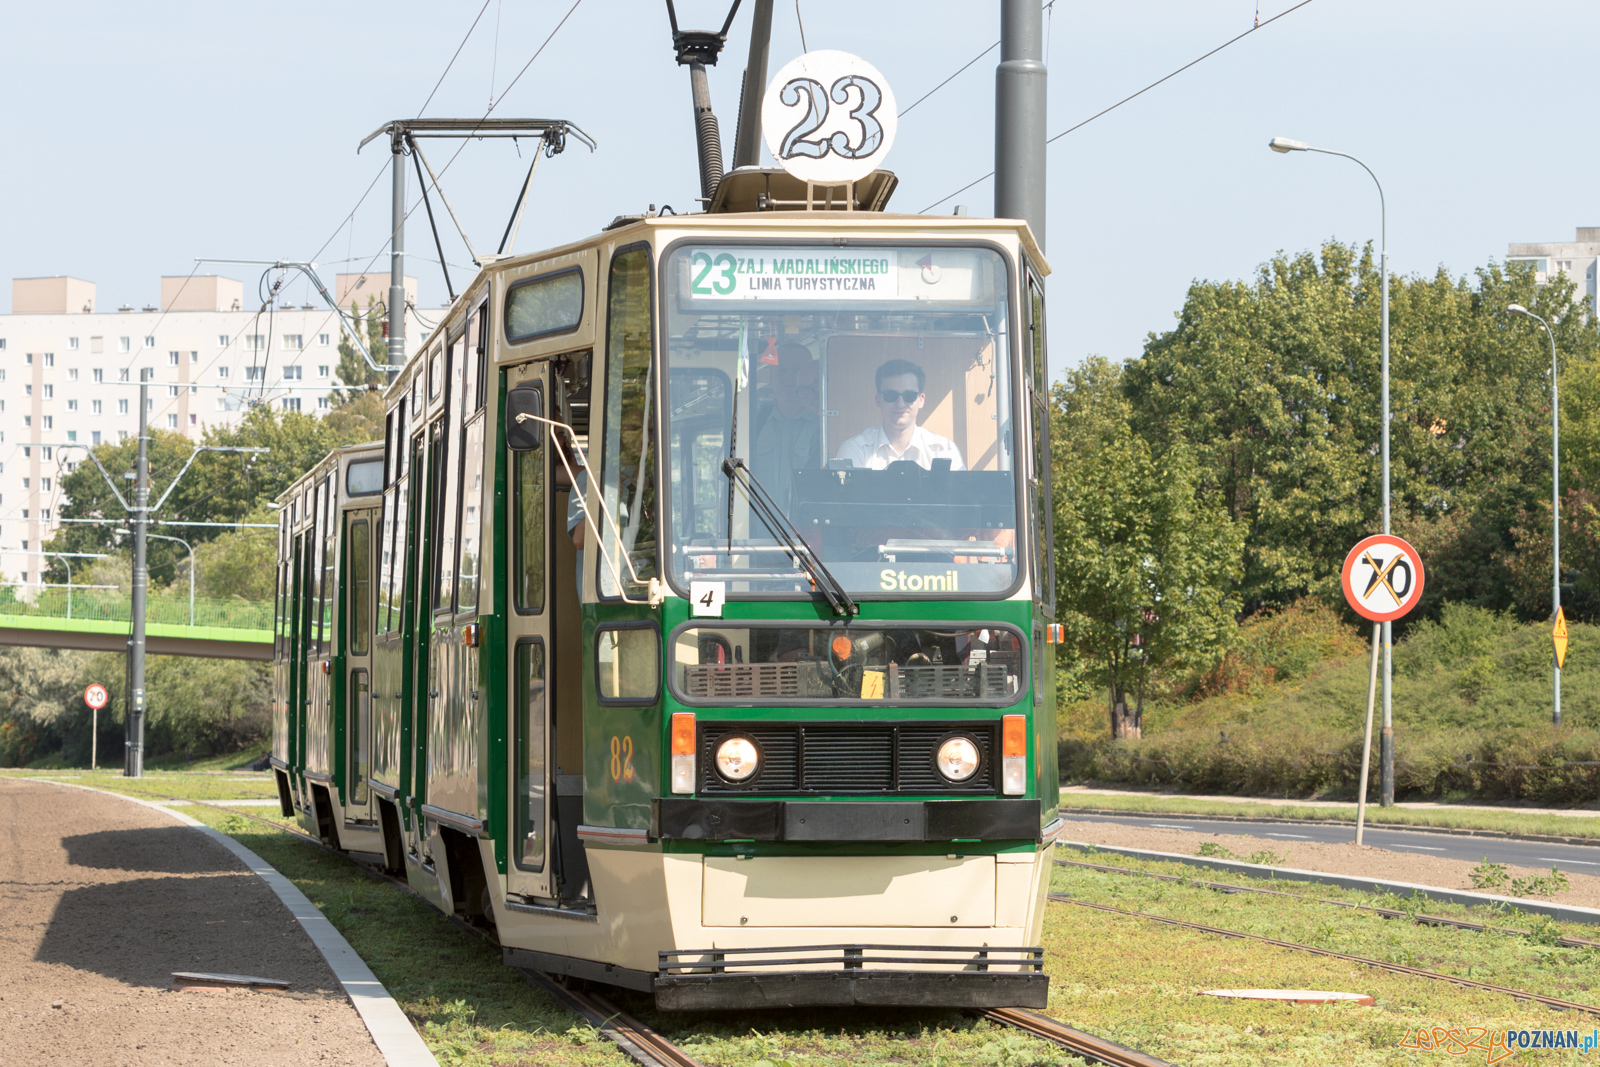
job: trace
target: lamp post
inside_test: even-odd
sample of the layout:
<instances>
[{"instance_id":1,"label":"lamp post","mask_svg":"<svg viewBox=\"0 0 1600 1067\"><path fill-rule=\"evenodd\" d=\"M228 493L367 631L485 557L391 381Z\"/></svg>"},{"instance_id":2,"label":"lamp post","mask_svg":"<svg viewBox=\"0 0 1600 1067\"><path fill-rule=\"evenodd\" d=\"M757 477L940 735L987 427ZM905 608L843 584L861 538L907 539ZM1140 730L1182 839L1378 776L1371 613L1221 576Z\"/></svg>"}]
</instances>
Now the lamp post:
<instances>
[{"instance_id":1,"label":"lamp post","mask_svg":"<svg viewBox=\"0 0 1600 1067\"><path fill-rule=\"evenodd\" d=\"M41 550L36 552L21 552L16 554L62 559L67 572L67 609L66 618L72 619L72 593L73 585L70 558L107 559L106 554L70 552L54 552ZM88 586L84 588L116 588L107 586ZM41 590L48 587L41 579L40 586ZM0 550L12 555L14 550Z\"/></svg>"},{"instance_id":2,"label":"lamp post","mask_svg":"<svg viewBox=\"0 0 1600 1067\"><path fill-rule=\"evenodd\" d=\"M189 624L191 628L195 625L194 603L195 593L195 572L196 568L194 552L192 546L184 539L172 536L155 534L146 532L146 537L172 541L182 544L188 550L190 558L189 577Z\"/></svg>"},{"instance_id":3,"label":"lamp post","mask_svg":"<svg viewBox=\"0 0 1600 1067\"><path fill-rule=\"evenodd\" d=\"M1518 304L1508 305L1508 312L1524 316L1537 322L1544 328L1549 342L1551 355L1552 455L1552 526L1553 548L1552 616L1553 623L1560 613L1559 459L1559 410L1556 347L1552 329L1546 320ZM1561 670L1559 661L1552 650L1553 690L1553 725L1561 726Z\"/></svg>"},{"instance_id":4,"label":"lamp post","mask_svg":"<svg viewBox=\"0 0 1600 1067\"><path fill-rule=\"evenodd\" d=\"M1275 136L1268 145L1276 153L1313 152L1342 157L1357 163L1374 181L1380 197L1381 342L1381 380L1382 402L1381 435L1382 492L1382 533L1391 534L1389 339L1389 286L1386 245L1386 201L1381 184L1368 166L1357 157L1342 152L1314 147L1303 142ZM1387 807L1394 803L1393 731L1392 724L1392 622L1382 622L1383 669L1383 722L1380 744L1381 773L1380 806Z\"/></svg>"}]
</instances>

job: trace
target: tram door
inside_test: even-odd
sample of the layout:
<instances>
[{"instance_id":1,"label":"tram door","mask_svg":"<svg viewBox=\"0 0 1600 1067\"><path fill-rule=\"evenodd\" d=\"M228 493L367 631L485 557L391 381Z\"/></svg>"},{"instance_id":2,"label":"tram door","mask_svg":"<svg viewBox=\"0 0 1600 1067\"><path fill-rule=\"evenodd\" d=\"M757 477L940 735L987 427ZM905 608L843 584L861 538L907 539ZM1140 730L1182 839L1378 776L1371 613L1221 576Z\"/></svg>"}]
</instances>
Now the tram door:
<instances>
[{"instance_id":1,"label":"tram door","mask_svg":"<svg viewBox=\"0 0 1600 1067\"><path fill-rule=\"evenodd\" d=\"M347 672L344 731L346 767L345 818L349 823L371 823L369 779L371 771L372 732L373 545L376 534L376 509L347 513L345 535L346 646L345 668Z\"/></svg>"},{"instance_id":2,"label":"tram door","mask_svg":"<svg viewBox=\"0 0 1600 1067\"><path fill-rule=\"evenodd\" d=\"M505 398L503 453L507 485L505 516L506 555L507 701L508 772L511 837L507 889L524 898L546 900L557 896L551 837L554 827L551 711L553 707L552 619L555 603L551 545L552 531L564 527L552 513L550 432L541 422L515 422L515 412L535 412L550 417L549 364L542 362L504 370L502 383Z\"/></svg>"}]
</instances>

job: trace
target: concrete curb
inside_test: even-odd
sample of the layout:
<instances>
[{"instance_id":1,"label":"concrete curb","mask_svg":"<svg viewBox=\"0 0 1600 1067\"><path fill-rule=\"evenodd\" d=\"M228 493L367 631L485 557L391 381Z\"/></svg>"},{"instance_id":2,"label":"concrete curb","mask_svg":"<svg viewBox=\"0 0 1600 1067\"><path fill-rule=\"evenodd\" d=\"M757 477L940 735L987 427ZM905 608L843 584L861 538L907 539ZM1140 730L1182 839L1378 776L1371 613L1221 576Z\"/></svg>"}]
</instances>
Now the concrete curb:
<instances>
[{"instance_id":1,"label":"concrete curb","mask_svg":"<svg viewBox=\"0 0 1600 1067\"><path fill-rule=\"evenodd\" d=\"M1561 921L1600 926L1600 909L1590 908L1443 888L1412 883L1254 864L1244 862L1082 842L1058 840L1056 845L1138 858L1175 862L1197 867L1234 873L1270 880L1285 880L1329 884L1363 891L1376 890L1405 895L1417 894L1430 899L1473 906L1507 905L1523 911L1546 915Z\"/></svg>"},{"instance_id":2,"label":"concrete curb","mask_svg":"<svg viewBox=\"0 0 1600 1067\"><path fill-rule=\"evenodd\" d=\"M1286 825L1343 826L1354 828L1354 820L1318 819L1291 816L1212 814L1185 812L1149 811L1109 808L1083 808L1064 805L1056 810L1059 817L1070 818L1069 811L1087 815L1139 818L1182 819L1208 821L1252 823L1270 823ZM1400 823L1376 822L1369 819L1365 824L1368 829L1462 836L1487 837L1535 842L1600 847L1600 837L1566 837L1554 835L1525 834L1508 831L1429 826Z\"/></svg>"},{"instance_id":3,"label":"concrete curb","mask_svg":"<svg viewBox=\"0 0 1600 1067\"><path fill-rule=\"evenodd\" d=\"M264 881L297 920L334 973L389 1067L439 1067L438 1062L398 1005L345 938L293 883L255 853L225 834L165 805L87 786L61 782L42 783L98 793L154 809L205 834L242 861L245 867Z\"/></svg>"}]
</instances>

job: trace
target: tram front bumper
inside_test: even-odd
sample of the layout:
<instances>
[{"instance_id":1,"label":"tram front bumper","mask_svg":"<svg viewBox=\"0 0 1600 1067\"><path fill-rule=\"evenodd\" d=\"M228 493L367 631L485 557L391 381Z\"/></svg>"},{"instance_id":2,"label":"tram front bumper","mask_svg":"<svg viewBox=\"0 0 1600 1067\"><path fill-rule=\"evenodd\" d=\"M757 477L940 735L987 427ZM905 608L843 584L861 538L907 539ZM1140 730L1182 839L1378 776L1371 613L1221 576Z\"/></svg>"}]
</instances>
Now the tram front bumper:
<instances>
[{"instance_id":1,"label":"tram front bumper","mask_svg":"<svg viewBox=\"0 0 1600 1067\"><path fill-rule=\"evenodd\" d=\"M1049 980L1043 972L1043 948L831 945L744 950L684 950L660 953L660 968L652 987L660 1010L689 1011L729 1009L849 1006L973 1008L1045 1007Z\"/></svg>"}]
</instances>

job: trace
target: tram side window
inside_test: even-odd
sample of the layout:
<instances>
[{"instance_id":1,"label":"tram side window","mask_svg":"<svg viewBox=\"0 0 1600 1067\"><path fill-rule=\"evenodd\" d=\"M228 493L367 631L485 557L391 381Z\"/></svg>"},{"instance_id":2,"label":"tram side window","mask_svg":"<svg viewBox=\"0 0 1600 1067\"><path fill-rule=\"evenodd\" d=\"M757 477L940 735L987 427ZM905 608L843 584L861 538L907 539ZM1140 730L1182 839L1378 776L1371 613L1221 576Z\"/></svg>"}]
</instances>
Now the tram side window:
<instances>
[{"instance_id":1,"label":"tram side window","mask_svg":"<svg viewBox=\"0 0 1600 1067\"><path fill-rule=\"evenodd\" d=\"M660 668L660 635L652 624L614 627L599 630L595 636L597 693L602 703L650 704L655 701L659 690Z\"/></svg>"},{"instance_id":2,"label":"tram side window","mask_svg":"<svg viewBox=\"0 0 1600 1067\"><path fill-rule=\"evenodd\" d=\"M333 650L336 600L337 596L336 575L338 516L333 506L336 471L328 476L325 495L326 509L320 519L322 567L321 602L321 653L330 655Z\"/></svg>"},{"instance_id":3,"label":"tram side window","mask_svg":"<svg viewBox=\"0 0 1600 1067\"><path fill-rule=\"evenodd\" d=\"M1030 274L1028 278L1028 309L1030 317L1027 348L1032 422L1032 470L1030 480L1030 500L1034 521L1033 575L1037 597L1049 612L1053 612L1055 602L1053 538L1053 508L1049 440L1049 387L1045 331L1045 310L1043 294L1036 279Z\"/></svg>"},{"instance_id":4,"label":"tram side window","mask_svg":"<svg viewBox=\"0 0 1600 1067\"><path fill-rule=\"evenodd\" d=\"M461 432L460 510L456 575L456 611L460 614L476 614L479 600L482 494L485 426L484 400L487 351L487 305L485 301L471 319L464 352L462 373L458 380L462 388L462 417L467 421Z\"/></svg>"},{"instance_id":5,"label":"tram side window","mask_svg":"<svg viewBox=\"0 0 1600 1067\"><path fill-rule=\"evenodd\" d=\"M535 613L542 611L544 604L545 531L546 527L545 449L513 452L513 485L516 520L514 526L514 567L513 584L516 609L520 612Z\"/></svg>"},{"instance_id":6,"label":"tram side window","mask_svg":"<svg viewBox=\"0 0 1600 1067\"><path fill-rule=\"evenodd\" d=\"M605 531L606 548L631 596L641 593L649 579L657 574L656 507L654 484L654 433L651 308L651 270L649 249L637 246L618 253L613 259L609 275L604 436L602 487L605 507L621 530L620 542L612 528ZM601 565L601 594L613 597L623 594L609 566Z\"/></svg>"},{"instance_id":7,"label":"tram side window","mask_svg":"<svg viewBox=\"0 0 1600 1067\"><path fill-rule=\"evenodd\" d=\"M539 641L525 641L516 647L516 683L521 705L517 792L517 843L515 857L518 867L535 871L542 870L545 850L544 828L546 819L546 701L544 647Z\"/></svg>"},{"instance_id":8,"label":"tram side window","mask_svg":"<svg viewBox=\"0 0 1600 1067\"><path fill-rule=\"evenodd\" d=\"M322 533L325 526L325 486L319 482L315 490L315 501L312 515L313 523L309 532L312 557L307 580L310 587L311 615L307 641L308 653L312 656L321 655L323 635L321 624L323 616L321 583L325 543Z\"/></svg>"},{"instance_id":9,"label":"tram side window","mask_svg":"<svg viewBox=\"0 0 1600 1067\"><path fill-rule=\"evenodd\" d=\"M347 563L349 572L347 587L350 591L349 632L349 653L354 656L366 655L368 648L368 637L371 627L371 582L370 525L366 520L352 522L348 543L349 554Z\"/></svg>"}]
</instances>

